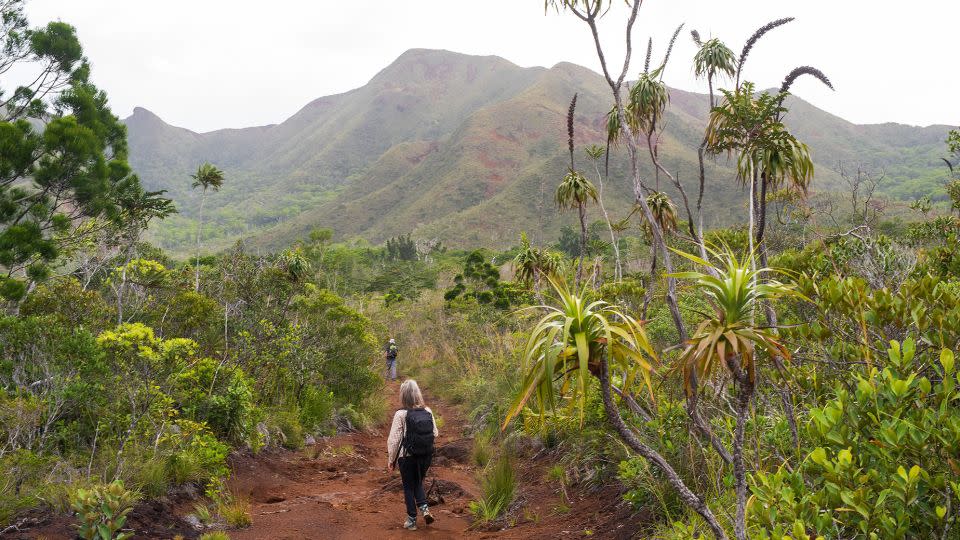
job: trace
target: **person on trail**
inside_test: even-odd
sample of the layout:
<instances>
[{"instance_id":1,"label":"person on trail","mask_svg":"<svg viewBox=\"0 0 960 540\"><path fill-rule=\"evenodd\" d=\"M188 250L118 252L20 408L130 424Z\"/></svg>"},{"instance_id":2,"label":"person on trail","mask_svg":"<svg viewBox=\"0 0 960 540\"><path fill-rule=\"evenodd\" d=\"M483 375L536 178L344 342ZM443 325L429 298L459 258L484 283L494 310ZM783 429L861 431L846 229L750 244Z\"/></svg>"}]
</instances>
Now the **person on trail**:
<instances>
[{"instance_id":1,"label":"person on trail","mask_svg":"<svg viewBox=\"0 0 960 540\"><path fill-rule=\"evenodd\" d=\"M416 530L418 507L427 525L433 523L434 517L429 510L423 487L423 482L432 461L435 439L439 434L431 409L425 406L422 394L416 381L409 378L401 384L400 393L402 408L395 413L387 441L388 467L390 471L399 469L403 487L407 518L402 525L405 529Z\"/></svg>"},{"instance_id":2,"label":"person on trail","mask_svg":"<svg viewBox=\"0 0 960 540\"><path fill-rule=\"evenodd\" d=\"M398 352L398 348L393 338L390 338L389 341L385 347L386 371L386 377L394 382L397 379L396 362Z\"/></svg>"}]
</instances>

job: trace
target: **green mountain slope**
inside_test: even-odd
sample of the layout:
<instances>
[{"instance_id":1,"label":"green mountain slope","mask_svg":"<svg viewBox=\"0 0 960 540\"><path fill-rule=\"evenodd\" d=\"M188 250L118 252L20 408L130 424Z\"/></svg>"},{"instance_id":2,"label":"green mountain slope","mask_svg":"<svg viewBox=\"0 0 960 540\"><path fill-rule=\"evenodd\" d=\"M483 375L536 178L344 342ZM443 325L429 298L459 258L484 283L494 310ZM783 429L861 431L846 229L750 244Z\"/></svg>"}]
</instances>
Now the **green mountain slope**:
<instances>
[{"instance_id":1,"label":"green mountain slope","mask_svg":"<svg viewBox=\"0 0 960 540\"><path fill-rule=\"evenodd\" d=\"M411 49L358 90L314 100L282 124L199 134L169 125L141 107L127 120L132 163L148 187L168 190L183 212L153 231L155 241L175 250L189 246L199 194L190 190L189 175L201 161L211 161L225 170L228 179L223 191L208 198L209 247L218 249L243 236L263 248L281 247L316 227L332 227L339 237L361 236L375 242L402 233L439 238L451 245L505 245L513 242L521 229L539 238L554 238L560 225L574 217L556 215L551 193L567 167L565 114L572 94L579 93L576 119L577 167L593 175L593 166L580 148L604 142L604 114L609 108L609 91L599 74L564 62L551 68L522 68L498 57L475 57L445 51ZM797 135L811 146L818 169L814 189L834 189L841 185L834 170L838 162L863 161L886 172L884 190L903 199L931 192L943 173L938 161L947 126L920 128L895 124L865 126L852 124L792 97L788 122ZM707 118L707 96L673 89L661 155L666 166L692 187L697 168L696 151ZM724 157L708 164L707 224L723 226L743 215L745 200ZM614 150L605 195L609 211L618 216L628 212L633 193L624 158ZM644 176L650 185L657 184L652 166L645 162ZM660 185L675 196L665 180Z\"/></svg>"}]
</instances>

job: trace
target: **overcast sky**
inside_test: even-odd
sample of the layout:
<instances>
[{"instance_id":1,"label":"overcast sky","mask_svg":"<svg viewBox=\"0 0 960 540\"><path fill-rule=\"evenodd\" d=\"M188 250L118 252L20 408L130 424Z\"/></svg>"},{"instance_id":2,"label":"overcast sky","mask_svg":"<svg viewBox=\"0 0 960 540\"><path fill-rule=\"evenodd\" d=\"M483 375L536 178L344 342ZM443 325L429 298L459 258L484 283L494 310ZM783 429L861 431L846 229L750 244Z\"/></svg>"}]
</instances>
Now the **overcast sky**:
<instances>
[{"instance_id":1,"label":"overcast sky","mask_svg":"<svg viewBox=\"0 0 960 540\"><path fill-rule=\"evenodd\" d=\"M408 48L441 48L464 53L501 56L522 66L550 66L565 60L600 70L587 26L568 15L544 14L542 0L163 0L27 0L27 11L34 26L57 19L76 25L96 82L108 92L115 112L125 118L136 105L148 108L172 124L200 131L281 122L314 98L359 87ZM677 0L644 0L633 38L639 45L631 76L641 68L647 36L653 36L657 59L677 24L687 23L666 76L669 85L685 89L706 91L692 76L691 59L695 51L687 30L696 28L704 37L720 37L738 53L745 39L758 27L775 18L794 16L797 20L768 34L751 53L745 76L762 87L776 86L790 69L801 64L819 67L833 80L837 92L830 92L811 78L795 84L794 93L829 111L857 123L960 124L960 70L956 69L956 25L960 17L960 2L953 0ZM623 8L611 10L602 28L614 64L621 64Z\"/></svg>"}]
</instances>

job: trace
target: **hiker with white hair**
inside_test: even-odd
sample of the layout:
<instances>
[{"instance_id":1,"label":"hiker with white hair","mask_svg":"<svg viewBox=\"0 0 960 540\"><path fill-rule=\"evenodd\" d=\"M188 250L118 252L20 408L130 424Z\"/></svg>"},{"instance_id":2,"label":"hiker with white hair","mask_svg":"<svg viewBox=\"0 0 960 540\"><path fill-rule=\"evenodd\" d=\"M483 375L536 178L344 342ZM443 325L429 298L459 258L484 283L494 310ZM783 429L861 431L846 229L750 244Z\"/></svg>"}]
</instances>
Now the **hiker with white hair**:
<instances>
[{"instance_id":1,"label":"hiker with white hair","mask_svg":"<svg viewBox=\"0 0 960 540\"><path fill-rule=\"evenodd\" d=\"M384 349L386 364L386 378L395 382L397 378L396 364L398 349L394 338L390 338Z\"/></svg>"},{"instance_id":2,"label":"hiker with white hair","mask_svg":"<svg viewBox=\"0 0 960 540\"><path fill-rule=\"evenodd\" d=\"M395 413L387 441L388 467L390 471L399 469L403 486L407 517L403 524L404 529L417 530L417 509L422 513L425 523L429 525L434 522L434 516L430 513L423 487L423 482L432 461L435 439L439 434L431 409L425 405L421 391L416 381L409 378L401 384L400 395L402 408Z\"/></svg>"}]
</instances>

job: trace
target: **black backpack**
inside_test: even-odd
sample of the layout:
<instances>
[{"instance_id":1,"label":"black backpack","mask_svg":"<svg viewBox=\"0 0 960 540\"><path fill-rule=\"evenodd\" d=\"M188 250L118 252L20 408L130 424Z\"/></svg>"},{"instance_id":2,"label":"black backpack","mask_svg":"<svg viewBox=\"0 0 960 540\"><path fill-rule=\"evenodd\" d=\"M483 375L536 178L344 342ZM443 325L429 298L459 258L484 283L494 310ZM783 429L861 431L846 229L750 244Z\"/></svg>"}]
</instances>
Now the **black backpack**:
<instances>
[{"instance_id":1,"label":"black backpack","mask_svg":"<svg viewBox=\"0 0 960 540\"><path fill-rule=\"evenodd\" d=\"M407 454L416 457L432 456L434 449L434 423L432 414L425 409L421 408L407 409L405 434L401 443Z\"/></svg>"},{"instance_id":2,"label":"black backpack","mask_svg":"<svg viewBox=\"0 0 960 540\"><path fill-rule=\"evenodd\" d=\"M398 350L397 346L393 344L390 344L387 349L387 358L391 360L395 360L397 356Z\"/></svg>"}]
</instances>

